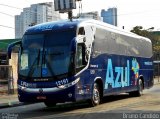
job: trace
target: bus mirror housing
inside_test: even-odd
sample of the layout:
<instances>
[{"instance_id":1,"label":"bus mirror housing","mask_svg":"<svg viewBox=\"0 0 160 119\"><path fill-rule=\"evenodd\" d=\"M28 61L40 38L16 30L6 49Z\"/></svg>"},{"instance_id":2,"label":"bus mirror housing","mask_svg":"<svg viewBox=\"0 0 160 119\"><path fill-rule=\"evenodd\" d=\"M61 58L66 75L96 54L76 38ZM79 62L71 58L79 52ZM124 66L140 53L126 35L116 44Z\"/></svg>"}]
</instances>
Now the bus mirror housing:
<instances>
[{"instance_id":1,"label":"bus mirror housing","mask_svg":"<svg viewBox=\"0 0 160 119\"><path fill-rule=\"evenodd\" d=\"M16 45L21 45L21 41L17 41L12 43L8 46L7 51L9 60L10 58L11 60L11 56L12 50Z\"/></svg>"},{"instance_id":2,"label":"bus mirror housing","mask_svg":"<svg viewBox=\"0 0 160 119\"><path fill-rule=\"evenodd\" d=\"M86 42L86 37L84 37L83 40L83 42Z\"/></svg>"}]
</instances>

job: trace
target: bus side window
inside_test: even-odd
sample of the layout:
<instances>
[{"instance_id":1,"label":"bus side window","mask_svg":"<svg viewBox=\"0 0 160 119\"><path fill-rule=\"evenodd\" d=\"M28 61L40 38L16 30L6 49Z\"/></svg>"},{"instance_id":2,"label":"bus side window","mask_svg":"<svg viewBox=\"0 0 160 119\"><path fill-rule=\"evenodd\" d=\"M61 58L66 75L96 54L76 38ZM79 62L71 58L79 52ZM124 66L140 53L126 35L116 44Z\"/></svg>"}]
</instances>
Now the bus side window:
<instances>
[{"instance_id":1,"label":"bus side window","mask_svg":"<svg viewBox=\"0 0 160 119\"><path fill-rule=\"evenodd\" d=\"M78 33L78 35L85 35L85 32L84 27L80 27Z\"/></svg>"},{"instance_id":2,"label":"bus side window","mask_svg":"<svg viewBox=\"0 0 160 119\"><path fill-rule=\"evenodd\" d=\"M85 49L86 51L85 44L83 43L79 43L77 46L76 59L76 72L78 72L83 69L86 65L87 63L85 59Z\"/></svg>"}]
</instances>

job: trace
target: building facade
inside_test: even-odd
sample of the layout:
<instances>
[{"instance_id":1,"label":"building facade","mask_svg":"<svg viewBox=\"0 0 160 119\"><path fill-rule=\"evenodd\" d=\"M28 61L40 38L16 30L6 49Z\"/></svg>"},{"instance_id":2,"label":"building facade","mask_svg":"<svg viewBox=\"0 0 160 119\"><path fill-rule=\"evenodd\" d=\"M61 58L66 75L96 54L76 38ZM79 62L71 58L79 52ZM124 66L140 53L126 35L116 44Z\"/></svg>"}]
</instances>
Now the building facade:
<instances>
[{"instance_id":1,"label":"building facade","mask_svg":"<svg viewBox=\"0 0 160 119\"><path fill-rule=\"evenodd\" d=\"M117 8L109 8L107 11L103 9L101 11L101 16L103 20L103 22L116 26L117 26Z\"/></svg>"},{"instance_id":2,"label":"building facade","mask_svg":"<svg viewBox=\"0 0 160 119\"><path fill-rule=\"evenodd\" d=\"M89 12L80 14L78 15L80 18L93 19L97 20L101 20L101 19L97 11L92 11L94 12Z\"/></svg>"},{"instance_id":3,"label":"building facade","mask_svg":"<svg viewBox=\"0 0 160 119\"><path fill-rule=\"evenodd\" d=\"M54 7L53 2L45 2L47 3L42 3L34 4L27 8L24 8L20 15L16 15L15 18L15 38L22 38L23 35L26 30L27 29L31 26L45 22L56 21L60 19L60 14L54 10Z\"/></svg>"}]
</instances>

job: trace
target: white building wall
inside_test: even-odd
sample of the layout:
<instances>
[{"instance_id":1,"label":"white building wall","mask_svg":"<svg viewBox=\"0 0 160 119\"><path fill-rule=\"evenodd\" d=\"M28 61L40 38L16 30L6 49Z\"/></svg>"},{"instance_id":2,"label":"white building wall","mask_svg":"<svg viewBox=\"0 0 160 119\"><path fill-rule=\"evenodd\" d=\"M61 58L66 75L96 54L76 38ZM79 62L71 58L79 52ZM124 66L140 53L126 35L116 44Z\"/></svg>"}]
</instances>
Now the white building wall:
<instances>
[{"instance_id":1,"label":"white building wall","mask_svg":"<svg viewBox=\"0 0 160 119\"><path fill-rule=\"evenodd\" d=\"M37 5L37 18L36 23L38 24L42 23L46 21L46 6L42 5Z\"/></svg>"},{"instance_id":2,"label":"white building wall","mask_svg":"<svg viewBox=\"0 0 160 119\"><path fill-rule=\"evenodd\" d=\"M24 33L29 26L31 22L30 9L31 8L24 8L23 11L23 16L22 14L23 18L23 31Z\"/></svg>"},{"instance_id":3,"label":"white building wall","mask_svg":"<svg viewBox=\"0 0 160 119\"><path fill-rule=\"evenodd\" d=\"M31 24L36 24L37 14L37 6L38 5L34 4L33 5L32 4L30 8L31 20Z\"/></svg>"},{"instance_id":4,"label":"white building wall","mask_svg":"<svg viewBox=\"0 0 160 119\"><path fill-rule=\"evenodd\" d=\"M92 11L94 12L89 12L80 14L80 18L85 18L90 19L101 20L101 19L97 11ZM79 16L79 15L78 14L78 16Z\"/></svg>"},{"instance_id":5,"label":"white building wall","mask_svg":"<svg viewBox=\"0 0 160 119\"><path fill-rule=\"evenodd\" d=\"M15 29L16 33L15 31L15 36L19 38L20 36L21 38L21 23L20 25L21 20L21 16L20 15L16 15L15 18Z\"/></svg>"},{"instance_id":6,"label":"white building wall","mask_svg":"<svg viewBox=\"0 0 160 119\"><path fill-rule=\"evenodd\" d=\"M22 13L18 16L21 18L19 18L15 16L15 38L22 38L23 35L26 30L31 26L42 23L46 22L55 21L60 19L60 14L57 12L55 12L54 7L52 2L46 2L48 3L44 3L34 4L27 8L24 8Z\"/></svg>"},{"instance_id":7,"label":"white building wall","mask_svg":"<svg viewBox=\"0 0 160 119\"><path fill-rule=\"evenodd\" d=\"M13 73L12 71L13 75L13 81L14 89L17 89L17 85L18 73L17 74L18 70L17 72L18 68L17 65L18 67L18 53L12 53L11 55L11 59L9 59L9 65L13 67L12 68Z\"/></svg>"}]
</instances>

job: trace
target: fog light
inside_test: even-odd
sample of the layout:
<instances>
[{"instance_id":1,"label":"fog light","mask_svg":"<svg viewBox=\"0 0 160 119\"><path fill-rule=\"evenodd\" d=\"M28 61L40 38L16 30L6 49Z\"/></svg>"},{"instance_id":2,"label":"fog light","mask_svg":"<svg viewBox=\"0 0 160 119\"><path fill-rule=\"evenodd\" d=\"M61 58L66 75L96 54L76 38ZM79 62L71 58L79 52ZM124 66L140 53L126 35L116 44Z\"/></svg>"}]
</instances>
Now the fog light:
<instances>
[{"instance_id":1,"label":"fog light","mask_svg":"<svg viewBox=\"0 0 160 119\"><path fill-rule=\"evenodd\" d=\"M72 97L72 93L70 93L69 92L68 97Z\"/></svg>"}]
</instances>

